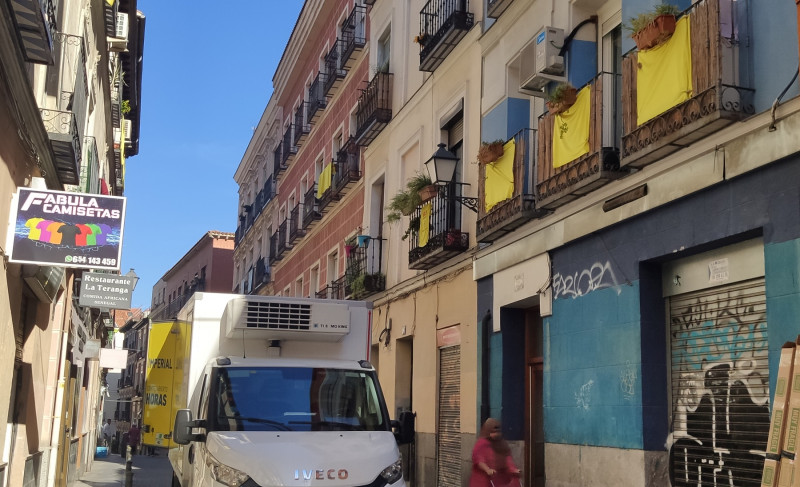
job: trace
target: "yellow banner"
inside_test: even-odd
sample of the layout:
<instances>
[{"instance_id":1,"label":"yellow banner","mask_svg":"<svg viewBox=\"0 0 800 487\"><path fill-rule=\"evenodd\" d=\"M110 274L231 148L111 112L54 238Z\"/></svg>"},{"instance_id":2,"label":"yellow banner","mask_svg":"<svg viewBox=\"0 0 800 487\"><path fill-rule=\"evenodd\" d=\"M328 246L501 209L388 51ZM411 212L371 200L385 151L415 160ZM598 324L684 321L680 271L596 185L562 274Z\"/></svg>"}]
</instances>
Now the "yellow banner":
<instances>
[{"instance_id":1,"label":"yellow banner","mask_svg":"<svg viewBox=\"0 0 800 487\"><path fill-rule=\"evenodd\" d=\"M514 190L514 176L515 142L513 138L503 146L504 151L502 156L492 163L486 164L485 169L485 193L484 197L485 203L485 211L489 212L495 205L512 197Z\"/></svg>"},{"instance_id":2,"label":"yellow banner","mask_svg":"<svg viewBox=\"0 0 800 487\"><path fill-rule=\"evenodd\" d=\"M190 335L190 326L187 322L153 322L150 326L145 373L145 386L143 402L142 429L142 444L166 447L173 447L172 439L172 430L176 411L186 407L188 401L183 392L183 373L189 357Z\"/></svg>"},{"instance_id":3,"label":"yellow banner","mask_svg":"<svg viewBox=\"0 0 800 487\"><path fill-rule=\"evenodd\" d=\"M332 174L332 163L328 163L325 167L319 177L316 198L321 198L325 191L330 188L331 184Z\"/></svg>"},{"instance_id":4,"label":"yellow banner","mask_svg":"<svg viewBox=\"0 0 800 487\"><path fill-rule=\"evenodd\" d=\"M637 124L642 124L673 107L689 99L692 95L692 85L690 27L688 15L677 21L675 32L669 40L651 49L638 52L637 87Z\"/></svg>"},{"instance_id":5,"label":"yellow banner","mask_svg":"<svg viewBox=\"0 0 800 487\"><path fill-rule=\"evenodd\" d=\"M431 204L432 203L428 202L422 205L420 213L420 218L419 233L418 246L422 247L426 246L429 240L429 228L431 212Z\"/></svg>"},{"instance_id":6,"label":"yellow banner","mask_svg":"<svg viewBox=\"0 0 800 487\"><path fill-rule=\"evenodd\" d=\"M590 84L578 92L576 102L568 109L554 116L552 149L553 155L553 167L557 168L563 166L589 152L589 137L591 106L591 97Z\"/></svg>"}]
</instances>

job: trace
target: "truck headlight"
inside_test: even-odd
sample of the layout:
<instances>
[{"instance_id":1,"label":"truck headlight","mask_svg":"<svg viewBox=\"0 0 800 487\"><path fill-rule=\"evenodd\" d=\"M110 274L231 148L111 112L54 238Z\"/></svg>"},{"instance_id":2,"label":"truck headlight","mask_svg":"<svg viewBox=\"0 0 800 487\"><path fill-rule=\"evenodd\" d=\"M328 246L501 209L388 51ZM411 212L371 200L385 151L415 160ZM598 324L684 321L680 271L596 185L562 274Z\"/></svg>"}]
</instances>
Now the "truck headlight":
<instances>
[{"instance_id":1,"label":"truck headlight","mask_svg":"<svg viewBox=\"0 0 800 487\"><path fill-rule=\"evenodd\" d=\"M387 484L392 484L401 479L403 474L402 469L402 459L398 457L398 460L391 465L385 468L381 473L381 477L385 480Z\"/></svg>"},{"instance_id":2,"label":"truck headlight","mask_svg":"<svg viewBox=\"0 0 800 487\"><path fill-rule=\"evenodd\" d=\"M212 478L218 482L231 487L245 487L256 486L255 482L253 482L247 474L231 467L223 464L218 461L208 453L206 456L206 462L209 468Z\"/></svg>"}]
</instances>

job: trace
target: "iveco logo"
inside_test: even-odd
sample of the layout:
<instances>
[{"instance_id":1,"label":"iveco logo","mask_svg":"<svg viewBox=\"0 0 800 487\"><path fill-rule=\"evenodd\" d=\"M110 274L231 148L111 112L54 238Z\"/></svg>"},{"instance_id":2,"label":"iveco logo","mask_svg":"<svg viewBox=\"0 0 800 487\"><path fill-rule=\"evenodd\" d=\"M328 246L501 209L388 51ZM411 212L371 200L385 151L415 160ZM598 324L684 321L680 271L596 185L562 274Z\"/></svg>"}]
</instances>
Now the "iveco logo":
<instances>
[{"instance_id":1,"label":"iveco logo","mask_svg":"<svg viewBox=\"0 0 800 487\"><path fill-rule=\"evenodd\" d=\"M348 478L348 471L345 469L329 469L325 470L323 469L309 470L303 469L294 471L294 479L297 480L303 479L304 480L310 480L314 479L319 480L335 480L337 479L344 480Z\"/></svg>"}]
</instances>

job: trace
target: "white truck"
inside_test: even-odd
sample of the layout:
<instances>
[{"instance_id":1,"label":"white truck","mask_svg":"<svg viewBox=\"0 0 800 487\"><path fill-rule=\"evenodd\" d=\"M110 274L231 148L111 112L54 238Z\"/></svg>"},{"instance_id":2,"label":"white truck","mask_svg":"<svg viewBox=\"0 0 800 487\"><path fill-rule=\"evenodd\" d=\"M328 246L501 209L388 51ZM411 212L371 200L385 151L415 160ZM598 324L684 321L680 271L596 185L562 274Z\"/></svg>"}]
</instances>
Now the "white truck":
<instances>
[{"instance_id":1,"label":"white truck","mask_svg":"<svg viewBox=\"0 0 800 487\"><path fill-rule=\"evenodd\" d=\"M371 304L366 302L207 293L196 293L177 316L191 327L190 354L183 364L184 386L189 394L188 409L177 410L171 439L179 446L168 451L173 470L173 486L283 487L288 486L405 486L399 444L410 443L414 438L413 412L401 413L397 421L390 420L374 367L368 362L371 340Z\"/></svg>"}]
</instances>

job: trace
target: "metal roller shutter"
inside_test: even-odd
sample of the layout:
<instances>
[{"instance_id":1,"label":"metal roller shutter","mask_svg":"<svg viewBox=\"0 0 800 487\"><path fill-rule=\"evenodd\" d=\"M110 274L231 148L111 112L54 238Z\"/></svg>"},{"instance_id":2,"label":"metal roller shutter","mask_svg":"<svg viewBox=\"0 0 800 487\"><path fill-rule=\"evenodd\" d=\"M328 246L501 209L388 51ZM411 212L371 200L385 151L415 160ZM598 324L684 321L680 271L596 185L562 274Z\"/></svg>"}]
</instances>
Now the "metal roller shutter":
<instances>
[{"instance_id":1,"label":"metal roller shutter","mask_svg":"<svg viewBox=\"0 0 800 487\"><path fill-rule=\"evenodd\" d=\"M440 349L439 354L440 363L439 382L437 439L437 487L458 487L462 485L461 478L460 393L460 345Z\"/></svg>"},{"instance_id":2,"label":"metal roller shutter","mask_svg":"<svg viewBox=\"0 0 800 487\"><path fill-rule=\"evenodd\" d=\"M769 425L769 383L767 330L764 279L760 278L675 296L669 298L671 362L671 412L674 441L670 453L670 475L675 486L760 486L760 482Z\"/></svg>"}]
</instances>

